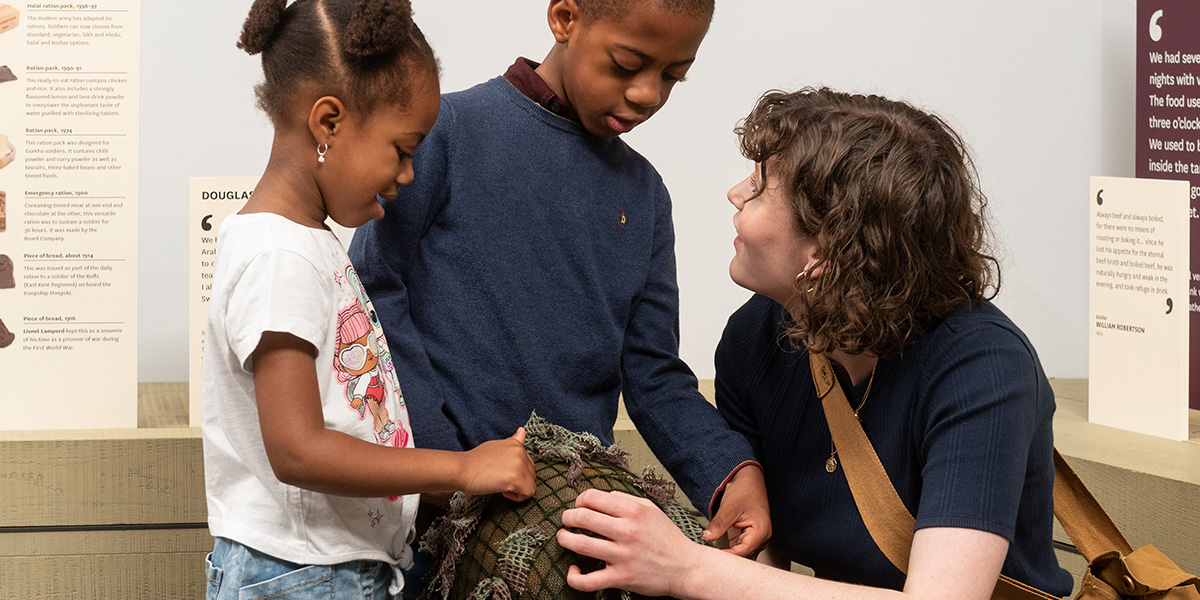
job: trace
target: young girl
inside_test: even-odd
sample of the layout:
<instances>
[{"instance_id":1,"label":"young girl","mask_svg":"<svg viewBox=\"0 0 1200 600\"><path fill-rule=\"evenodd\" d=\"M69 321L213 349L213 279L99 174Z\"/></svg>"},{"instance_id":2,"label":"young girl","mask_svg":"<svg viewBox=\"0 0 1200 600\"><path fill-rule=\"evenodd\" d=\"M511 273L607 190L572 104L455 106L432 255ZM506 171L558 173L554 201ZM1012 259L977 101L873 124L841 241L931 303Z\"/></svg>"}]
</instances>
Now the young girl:
<instances>
[{"instance_id":1,"label":"young girl","mask_svg":"<svg viewBox=\"0 0 1200 600\"><path fill-rule=\"evenodd\" d=\"M203 374L203 436L210 531L218 539L208 561L208 598L385 598L400 591L403 580L397 570L410 567L417 493L461 490L474 494L499 492L516 501L530 497L534 490L533 464L523 447L524 431L461 453L413 449L411 429L386 340L343 247L324 224L327 218L351 228L384 215L380 201L394 198L398 185L412 181L411 155L435 122L440 104L436 58L412 19L407 0L300 0L285 9L286 0L256 0L237 44L251 54L262 52L265 81L257 88L259 104L276 127L270 161L249 203L221 226Z\"/></svg>"}]
</instances>

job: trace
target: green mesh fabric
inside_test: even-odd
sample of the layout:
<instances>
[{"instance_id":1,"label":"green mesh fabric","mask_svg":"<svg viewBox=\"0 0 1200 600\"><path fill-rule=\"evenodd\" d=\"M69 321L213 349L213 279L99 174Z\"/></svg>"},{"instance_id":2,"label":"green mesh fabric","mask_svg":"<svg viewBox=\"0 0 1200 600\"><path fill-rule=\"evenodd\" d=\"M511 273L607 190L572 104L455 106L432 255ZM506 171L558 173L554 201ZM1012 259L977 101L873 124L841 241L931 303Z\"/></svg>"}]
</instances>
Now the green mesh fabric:
<instances>
[{"instance_id":1,"label":"green mesh fabric","mask_svg":"<svg viewBox=\"0 0 1200 600\"><path fill-rule=\"evenodd\" d=\"M604 448L594 436L570 432L532 415L526 427L526 448L536 461L537 487L534 497L517 504L498 495L471 497L456 493L449 513L435 522L422 539L422 548L432 553L436 560L421 598L432 600L506 600L619 599L641 598L618 589L592 593L577 592L565 583L569 566L576 563L586 572L602 567L599 562L562 549L553 535L561 526L562 511L573 507L576 496L586 489L615 490L651 499L694 541L699 542L702 528L696 518L675 501L673 484L648 472L639 477L628 471L626 454L614 446Z\"/></svg>"},{"instance_id":2,"label":"green mesh fabric","mask_svg":"<svg viewBox=\"0 0 1200 600\"><path fill-rule=\"evenodd\" d=\"M505 581L500 576L481 580L469 596L469 600L511 600L511 593Z\"/></svg>"},{"instance_id":3,"label":"green mesh fabric","mask_svg":"<svg viewBox=\"0 0 1200 600\"><path fill-rule=\"evenodd\" d=\"M530 526L515 532L504 539L499 548L499 565L502 578L513 592L520 594L526 590L526 582L534 555L541 546L551 535L534 526Z\"/></svg>"}]
</instances>

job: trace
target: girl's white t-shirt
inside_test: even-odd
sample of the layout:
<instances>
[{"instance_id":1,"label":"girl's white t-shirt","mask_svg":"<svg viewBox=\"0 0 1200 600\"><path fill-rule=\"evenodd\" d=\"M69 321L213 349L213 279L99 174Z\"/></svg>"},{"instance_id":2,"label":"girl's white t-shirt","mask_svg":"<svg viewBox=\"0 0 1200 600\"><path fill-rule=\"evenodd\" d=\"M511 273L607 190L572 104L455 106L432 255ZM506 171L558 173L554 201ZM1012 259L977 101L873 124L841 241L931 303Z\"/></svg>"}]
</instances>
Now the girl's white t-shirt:
<instances>
[{"instance_id":1,"label":"girl's white t-shirt","mask_svg":"<svg viewBox=\"0 0 1200 600\"><path fill-rule=\"evenodd\" d=\"M381 325L340 241L330 231L305 227L272 213L233 214L223 222L219 234L202 369L202 431L209 525L212 536L228 538L278 558L301 564L333 564L354 560L382 560L402 569L411 567L417 495L385 498L352 498L319 493L284 484L275 478L264 449L255 396L251 356L265 331L287 332L312 344L317 350L316 364L325 426L375 443L399 447L413 447L409 419ZM336 457L349 465L359 457Z\"/></svg>"}]
</instances>

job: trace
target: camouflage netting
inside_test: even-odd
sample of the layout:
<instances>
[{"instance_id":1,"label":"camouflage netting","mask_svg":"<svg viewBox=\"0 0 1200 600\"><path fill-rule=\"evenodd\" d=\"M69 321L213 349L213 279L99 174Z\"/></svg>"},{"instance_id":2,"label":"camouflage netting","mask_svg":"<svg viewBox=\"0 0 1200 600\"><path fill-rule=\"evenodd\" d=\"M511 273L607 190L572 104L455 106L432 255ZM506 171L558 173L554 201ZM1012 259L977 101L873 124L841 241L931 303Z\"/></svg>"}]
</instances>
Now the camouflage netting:
<instances>
[{"instance_id":1,"label":"camouflage netting","mask_svg":"<svg viewBox=\"0 0 1200 600\"><path fill-rule=\"evenodd\" d=\"M569 587L565 581L570 564L577 564L587 573L602 566L599 562L562 549L554 535L561 526L561 512L574 506L575 499L584 489L617 490L653 500L689 538L700 544L703 529L695 517L675 500L674 484L646 471L640 478L629 471L627 455L615 445L605 448L594 435L573 433L545 421L533 414L526 425L526 447L535 461L538 482L534 497L518 504L497 495L481 496L454 495L449 512L435 522L421 540L421 548L436 558L421 598L428 600L493 600L628 599L641 597L617 589L585 594Z\"/></svg>"}]
</instances>

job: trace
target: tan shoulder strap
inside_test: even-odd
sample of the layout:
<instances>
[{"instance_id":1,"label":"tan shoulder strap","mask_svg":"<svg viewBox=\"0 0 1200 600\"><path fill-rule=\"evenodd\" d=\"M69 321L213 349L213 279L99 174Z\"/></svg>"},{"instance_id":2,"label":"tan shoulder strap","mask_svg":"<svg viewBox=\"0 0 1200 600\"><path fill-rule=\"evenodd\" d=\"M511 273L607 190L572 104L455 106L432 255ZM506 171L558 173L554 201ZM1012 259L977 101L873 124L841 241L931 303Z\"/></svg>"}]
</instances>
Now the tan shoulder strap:
<instances>
[{"instance_id":1,"label":"tan shoulder strap","mask_svg":"<svg viewBox=\"0 0 1200 600\"><path fill-rule=\"evenodd\" d=\"M1115 550L1123 556L1129 555L1134 550L1112 520L1056 448L1053 456L1055 468L1054 499L1055 514L1063 528L1076 547L1089 563L1102 554Z\"/></svg>"},{"instance_id":2,"label":"tan shoulder strap","mask_svg":"<svg viewBox=\"0 0 1200 600\"><path fill-rule=\"evenodd\" d=\"M872 538L883 553L896 568L906 574L914 534L915 520L900 499L835 377L830 363L824 355L810 352L810 365L817 394L821 401L835 447L843 465L845 475L857 507ZM993 600L1060 600L1053 596L1001 574L992 596ZM1062 457L1055 451L1056 468L1055 503L1057 508L1059 501L1059 489L1058 465ZM1072 471L1071 473L1083 493L1090 495ZM1073 521L1078 513L1073 509L1069 511ZM1071 496L1078 496L1077 487ZM1074 541L1075 535L1068 531ZM1092 502L1099 508L1093 497Z\"/></svg>"},{"instance_id":3,"label":"tan shoulder strap","mask_svg":"<svg viewBox=\"0 0 1200 600\"><path fill-rule=\"evenodd\" d=\"M856 504L870 534L889 561L901 571L907 573L915 520L898 496L835 376L829 361L823 354L810 353L810 362L815 386L828 422L834 445L844 466L844 472Z\"/></svg>"}]
</instances>

